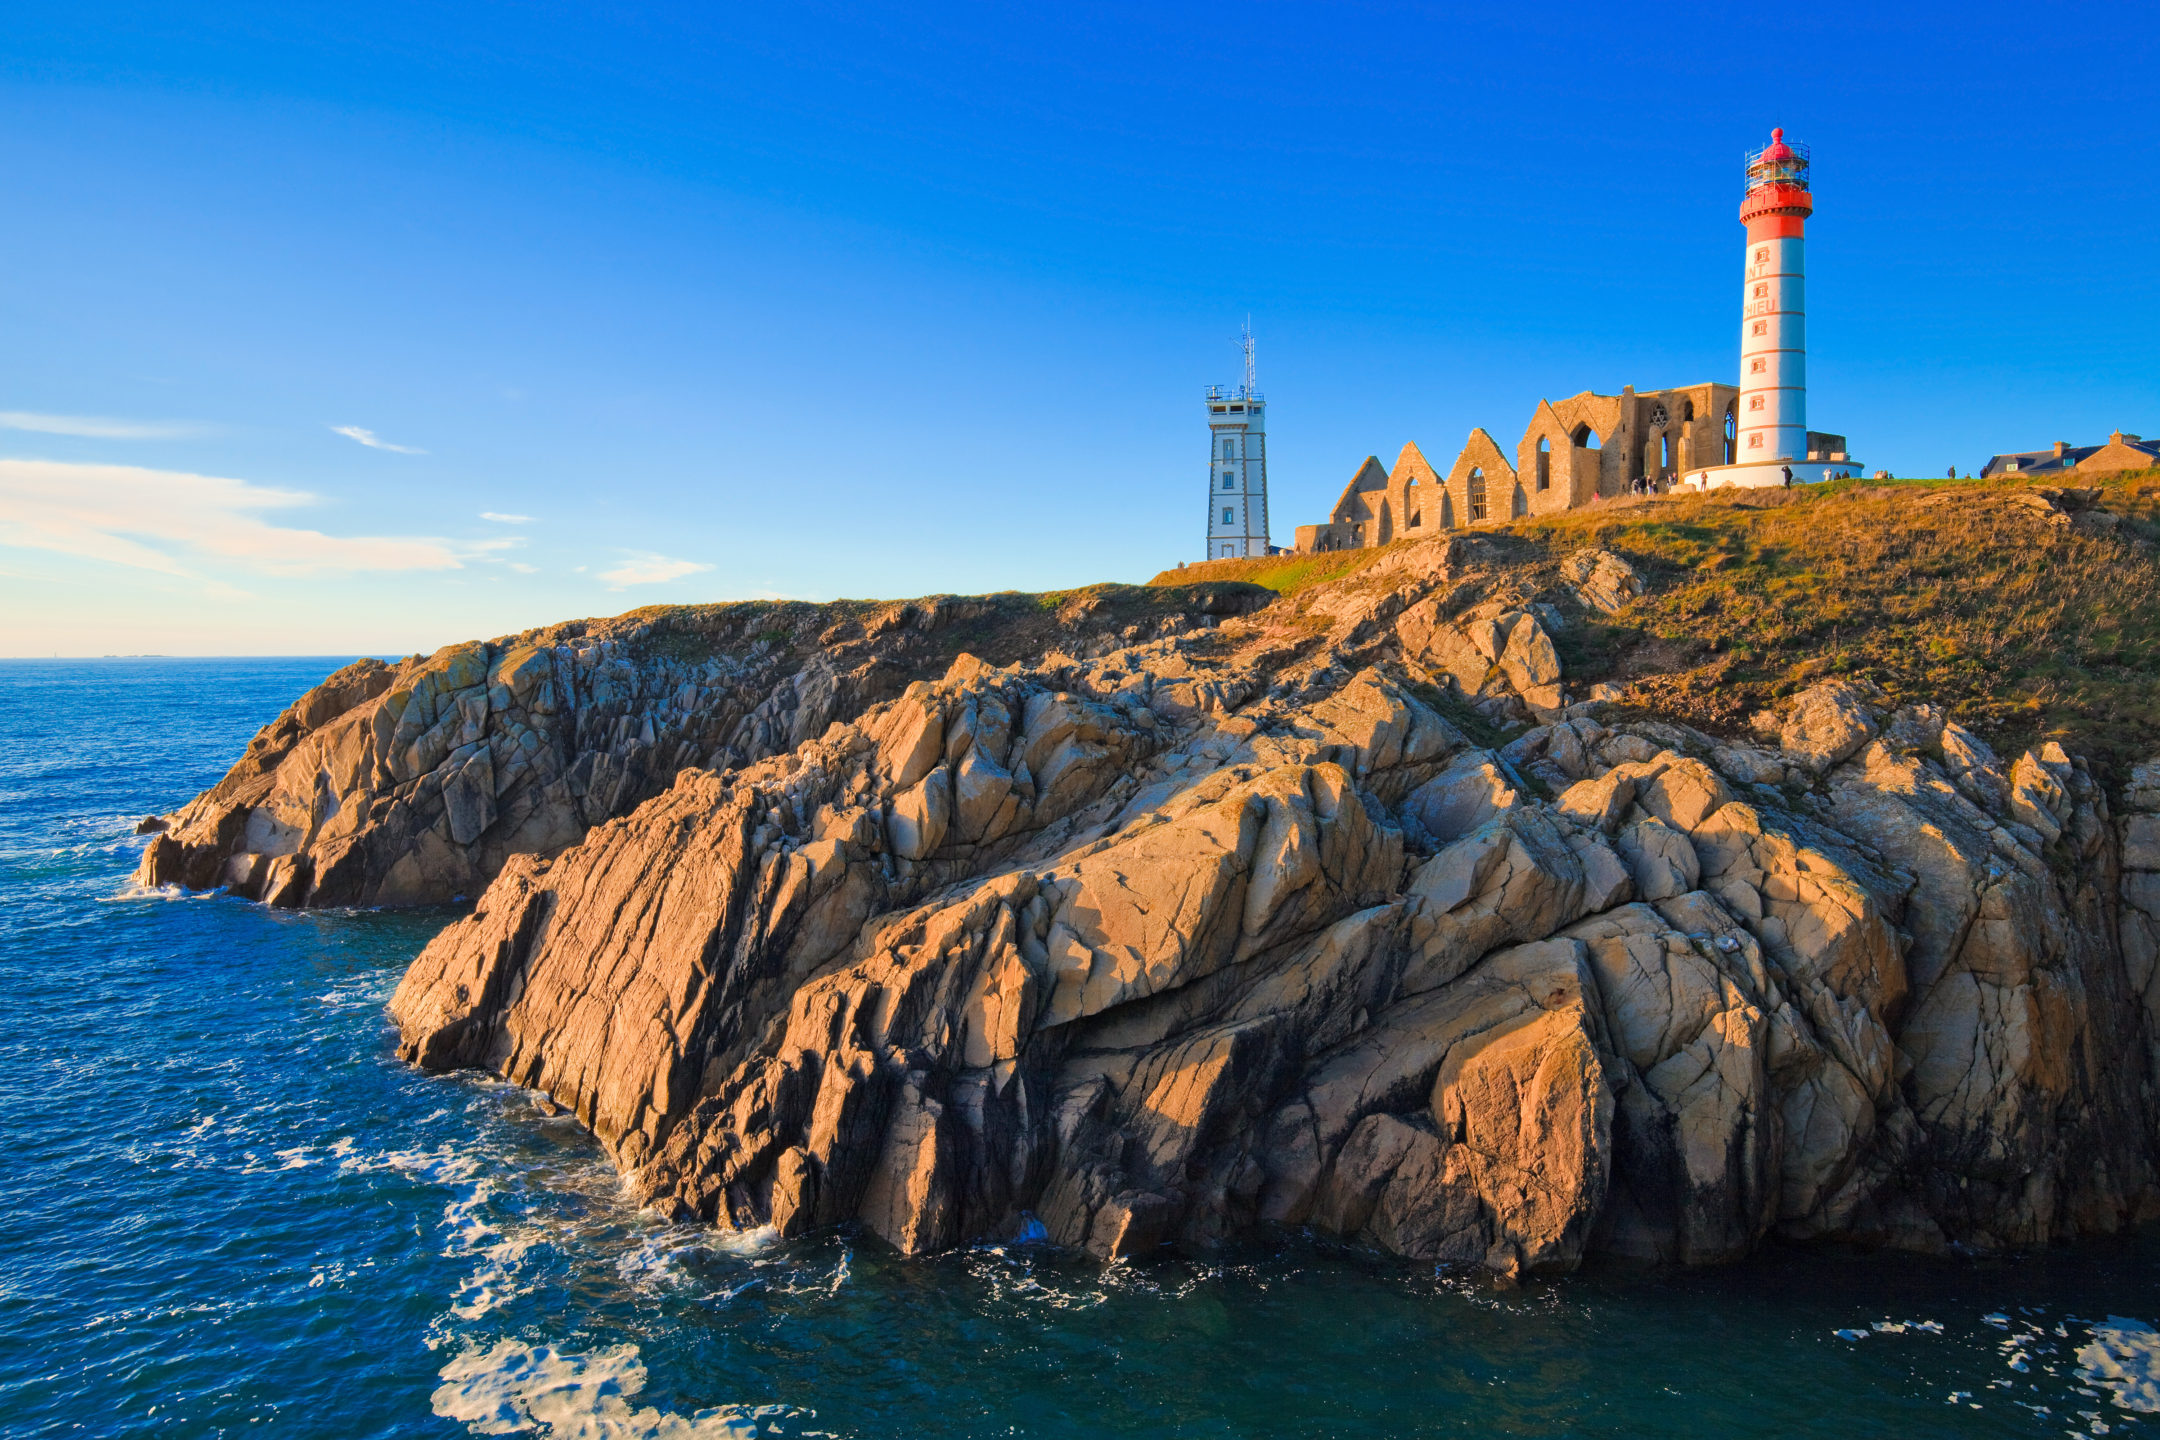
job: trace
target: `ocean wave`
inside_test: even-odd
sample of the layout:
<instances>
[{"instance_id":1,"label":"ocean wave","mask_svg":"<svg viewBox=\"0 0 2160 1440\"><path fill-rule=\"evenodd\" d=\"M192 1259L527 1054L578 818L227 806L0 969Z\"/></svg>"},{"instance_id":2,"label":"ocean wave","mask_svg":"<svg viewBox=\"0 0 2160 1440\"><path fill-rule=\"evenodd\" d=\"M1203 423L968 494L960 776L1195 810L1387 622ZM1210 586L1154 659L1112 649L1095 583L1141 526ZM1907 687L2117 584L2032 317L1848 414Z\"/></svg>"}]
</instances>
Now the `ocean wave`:
<instances>
[{"instance_id":1,"label":"ocean wave","mask_svg":"<svg viewBox=\"0 0 2160 1440\"><path fill-rule=\"evenodd\" d=\"M466 1423L472 1433L486 1435L531 1432L553 1437L578 1437L582 1440L742 1440L781 1433L806 1434L800 1428L779 1429L785 1421L812 1419L815 1413L784 1405L729 1405L704 1409L686 1415L653 1407L633 1408L631 1399L644 1389L648 1376L637 1345L621 1344L583 1355L505 1338L485 1349L469 1347L441 1367L432 1400L434 1415Z\"/></svg>"},{"instance_id":2,"label":"ocean wave","mask_svg":"<svg viewBox=\"0 0 2160 1440\"><path fill-rule=\"evenodd\" d=\"M222 897L226 893L222 887L208 890L190 890L176 883L148 886L129 880L116 891L96 898L99 903L122 903L146 901L167 901L210 900Z\"/></svg>"}]
</instances>

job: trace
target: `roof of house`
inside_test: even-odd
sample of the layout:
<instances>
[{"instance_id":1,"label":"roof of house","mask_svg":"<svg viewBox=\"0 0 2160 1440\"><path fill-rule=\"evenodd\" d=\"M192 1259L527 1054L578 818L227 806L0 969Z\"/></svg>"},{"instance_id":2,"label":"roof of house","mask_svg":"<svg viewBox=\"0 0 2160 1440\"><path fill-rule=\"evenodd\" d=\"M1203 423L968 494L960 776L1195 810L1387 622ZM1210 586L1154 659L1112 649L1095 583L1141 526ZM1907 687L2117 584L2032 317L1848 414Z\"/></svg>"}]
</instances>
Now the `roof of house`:
<instances>
[{"instance_id":1,"label":"roof of house","mask_svg":"<svg viewBox=\"0 0 2160 1440\"><path fill-rule=\"evenodd\" d=\"M2034 474L2070 470L2086 459L2116 443L2150 456L2160 464L2160 441L2147 441L2138 436L2117 432L2104 444L2084 446L2066 446L2028 452L2014 452L1991 456L1980 472L1983 477L2004 473Z\"/></svg>"}]
</instances>

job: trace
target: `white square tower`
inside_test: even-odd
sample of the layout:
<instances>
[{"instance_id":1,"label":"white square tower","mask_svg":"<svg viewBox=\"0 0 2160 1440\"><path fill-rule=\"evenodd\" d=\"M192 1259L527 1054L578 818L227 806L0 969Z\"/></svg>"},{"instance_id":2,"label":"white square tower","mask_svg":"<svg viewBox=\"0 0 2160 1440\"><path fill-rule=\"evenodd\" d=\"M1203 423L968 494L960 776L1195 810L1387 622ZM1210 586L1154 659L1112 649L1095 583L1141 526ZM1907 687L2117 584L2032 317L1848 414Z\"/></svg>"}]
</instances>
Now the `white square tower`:
<instances>
[{"instance_id":1,"label":"white square tower","mask_svg":"<svg viewBox=\"0 0 2160 1440\"><path fill-rule=\"evenodd\" d=\"M1205 392L1212 447L1208 470L1209 504L1205 560L1267 556L1270 551L1264 425L1265 401L1256 388L1251 331L1247 326L1243 338L1245 365L1244 383L1234 389L1214 385Z\"/></svg>"}]
</instances>

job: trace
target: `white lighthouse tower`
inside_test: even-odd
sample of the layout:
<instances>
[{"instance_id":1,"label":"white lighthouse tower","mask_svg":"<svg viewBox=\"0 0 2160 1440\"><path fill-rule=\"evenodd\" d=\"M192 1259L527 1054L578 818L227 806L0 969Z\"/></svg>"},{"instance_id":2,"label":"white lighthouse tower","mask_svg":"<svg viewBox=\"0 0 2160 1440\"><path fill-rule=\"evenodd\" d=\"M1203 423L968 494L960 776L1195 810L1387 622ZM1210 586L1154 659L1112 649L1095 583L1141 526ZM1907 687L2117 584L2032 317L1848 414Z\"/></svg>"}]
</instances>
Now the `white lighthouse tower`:
<instances>
[{"instance_id":1,"label":"white lighthouse tower","mask_svg":"<svg viewBox=\"0 0 2160 1440\"><path fill-rule=\"evenodd\" d=\"M1836 444L1834 463L1814 463L1833 452L1811 451L1806 412L1805 222L1813 212L1808 148L1786 142L1782 129L1773 129L1769 146L1745 156L1746 186L1739 216L1747 232L1738 400L1734 420L1733 463L1692 472L1687 480L1705 488L1733 485L1755 487L1838 478L1855 472L1858 464L1843 453L1841 437L1822 437Z\"/></svg>"},{"instance_id":2,"label":"white lighthouse tower","mask_svg":"<svg viewBox=\"0 0 2160 1440\"><path fill-rule=\"evenodd\" d=\"M1256 386L1252 336L1249 324L1243 332L1244 382L1233 390L1222 386L1209 387L1205 394L1211 437L1211 455L1208 470L1209 504L1205 559L1264 557L1269 553L1265 435L1265 401Z\"/></svg>"}]
</instances>

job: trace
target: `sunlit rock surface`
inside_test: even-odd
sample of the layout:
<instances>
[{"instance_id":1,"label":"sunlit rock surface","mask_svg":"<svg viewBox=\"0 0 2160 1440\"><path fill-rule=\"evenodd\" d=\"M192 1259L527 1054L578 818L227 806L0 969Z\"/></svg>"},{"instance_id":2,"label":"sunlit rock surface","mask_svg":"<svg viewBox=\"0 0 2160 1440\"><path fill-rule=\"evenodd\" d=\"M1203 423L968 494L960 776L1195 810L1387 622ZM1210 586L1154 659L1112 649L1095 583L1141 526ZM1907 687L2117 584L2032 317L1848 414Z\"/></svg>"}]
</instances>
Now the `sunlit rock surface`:
<instances>
[{"instance_id":1,"label":"sunlit rock surface","mask_svg":"<svg viewBox=\"0 0 2160 1440\"><path fill-rule=\"evenodd\" d=\"M632 662L536 643L343 672L175 825L167 864L194 865L213 825L272 900L307 867L308 902L385 900L470 885L480 901L418 957L392 1000L406 1058L430 1069L481 1067L548 1093L587 1124L651 1201L726 1228L859 1225L910 1253L1031 1229L1106 1257L1213 1243L1263 1225L1301 1226L1410 1257L1513 1274L1570 1269L1592 1253L1687 1265L1731 1260L1772 1235L1929 1249L2011 1247L2116 1229L2156 1209L2154 1069L2160 1010L2160 761L2113 798L2056 745L2006 760L1931 706L1886 711L1864 687L1826 681L1756 720L1753 740L1716 737L1571 697L1556 636L1632 600L1640 578L1593 555L1546 591L1514 585L1460 542L1428 542L1291 601L1169 625L1111 627L1001 663L964 652L906 684L895 665L812 655L722 702L669 670L670 699L600 707L576 677ZM551 702L665 757L576 782L545 738L521 802L498 720ZM378 777L423 774L426 801Z\"/></svg>"}]
</instances>

